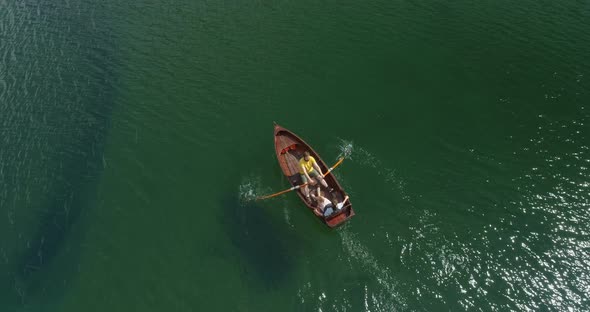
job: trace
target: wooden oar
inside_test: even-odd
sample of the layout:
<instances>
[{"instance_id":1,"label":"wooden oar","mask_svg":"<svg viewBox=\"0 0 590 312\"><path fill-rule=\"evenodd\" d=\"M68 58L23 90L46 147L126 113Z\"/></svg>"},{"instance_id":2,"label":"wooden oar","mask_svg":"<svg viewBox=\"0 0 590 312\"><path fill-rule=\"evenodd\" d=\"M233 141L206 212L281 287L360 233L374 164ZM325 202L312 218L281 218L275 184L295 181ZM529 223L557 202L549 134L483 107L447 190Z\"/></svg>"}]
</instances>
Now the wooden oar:
<instances>
[{"instance_id":1,"label":"wooden oar","mask_svg":"<svg viewBox=\"0 0 590 312\"><path fill-rule=\"evenodd\" d=\"M280 192L269 195L257 197L256 200L261 200L270 198L298 189L309 184L309 182L303 184L291 187L291 188L284 190ZM323 177L324 177L329 174L332 170L339 166L343 161L345 157L341 157L334 166L333 166L326 171L323 175Z\"/></svg>"}]
</instances>

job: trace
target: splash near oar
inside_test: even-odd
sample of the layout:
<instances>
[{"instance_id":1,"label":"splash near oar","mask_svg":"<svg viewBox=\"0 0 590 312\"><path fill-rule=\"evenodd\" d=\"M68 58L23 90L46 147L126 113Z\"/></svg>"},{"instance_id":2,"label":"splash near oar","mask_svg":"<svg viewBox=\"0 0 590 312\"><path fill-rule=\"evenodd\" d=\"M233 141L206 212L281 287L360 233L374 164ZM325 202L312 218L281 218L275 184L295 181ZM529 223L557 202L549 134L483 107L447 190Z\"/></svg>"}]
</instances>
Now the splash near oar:
<instances>
[{"instance_id":1,"label":"splash near oar","mask_svg":"<svg viewBox=\"0 0 590 312\"><path fill-rule=\"evenodd\" d=\"M310 156L314 159L319 169L322 173L323 180L327 183L327 187L318 184L320 196L341 203L348 196L331 172L343 162L344 158L342 156L335 165L329 168L317 153L306 142L290 131L280 126L275 124L274 133L275 150L279 164L283 173L287 178L292 187L280 192L258 198L263 199L274 197L292 191L297 190L297 194L308 209L329 227L335 227L342 224L355 215L352 205L348 200L349 205L327 216L323 216L320 212L323 207L316 207L316 202L305 195L303 191L308 184L303 179L304 175L300 172L300 161L303 157L305 152L309 152Z\"/></svg>"}]
</instances>

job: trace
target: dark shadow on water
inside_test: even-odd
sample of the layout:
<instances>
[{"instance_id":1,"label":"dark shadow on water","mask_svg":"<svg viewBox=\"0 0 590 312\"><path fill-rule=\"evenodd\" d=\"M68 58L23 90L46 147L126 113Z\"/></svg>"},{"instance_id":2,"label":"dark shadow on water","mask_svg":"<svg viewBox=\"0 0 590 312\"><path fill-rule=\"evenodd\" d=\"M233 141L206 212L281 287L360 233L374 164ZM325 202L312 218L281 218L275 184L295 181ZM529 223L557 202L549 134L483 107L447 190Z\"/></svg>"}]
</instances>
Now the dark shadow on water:
<instances>
[{"instance_id":1,"label":"dark shadow on water","mask_svg":"<svg viewBox=\"0 0 590 312\"><path fill-rule=\"evenodd\" d=\"M38 228L28 245L20 260L17 273L27 295L33 295L41 290L45 291L47 289L40 289L44 281L44 273L59 252L64 248L64 244L70 234L82 235L83 231L73 232L74 227L82 212L95 197L95 192L99 177L103 169L100 159L89 157L76 156L63 160L68 165L61 171L65 181L53 184L53 198L48 198L42 208L45 212L41 215ZM87 138L88 146L102 146L104 138L100 138L96 135L92 135L92 138ZM72 264L69 269L75 266L77 259L70 256L78 254L75 252L68 252L68 261ZM92 129L104 137L106 130L100 127ZM80 246L72 246L76 248Z\"/></svg>"},{"instance_id":2,"label":"dark shadow on water","mask_svg":"<svg viewBox=\"0 0 590 312\"><path fill-rule=\"evenodd\" d=\"M261 205L254 201L241 202L236 195L229 195L222 200L223 213L219 220L230 239L233 246L238 252L243 271L248 280L253 277L264 289L269 290L278 287L287 280L294 268L299 248L297 237L288 229L283 220L268 212L268 208Z\"/></svg>"}]
</instances>

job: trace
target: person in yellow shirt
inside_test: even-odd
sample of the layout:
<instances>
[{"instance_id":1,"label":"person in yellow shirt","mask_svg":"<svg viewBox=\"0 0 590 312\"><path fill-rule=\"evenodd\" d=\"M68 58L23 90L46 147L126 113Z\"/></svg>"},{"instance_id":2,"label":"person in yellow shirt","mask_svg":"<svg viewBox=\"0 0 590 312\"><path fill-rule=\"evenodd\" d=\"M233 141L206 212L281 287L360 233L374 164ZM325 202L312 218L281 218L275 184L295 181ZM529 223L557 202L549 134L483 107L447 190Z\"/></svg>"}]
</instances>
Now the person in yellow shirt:
<instances>
[{"instance_id":1,"label":"person in yellow shirt","mask_svg":"<svg viewBox=\"0 0 590 312\"><path fill-rule=\"evenodd\" d=\"M314 178L318 180L325 188L329 188L324 178L320 168L315 160L308 151L305 151L303 156L299 162L301 179L303 184L309 182L309 184L314 185L317 183ZM307 199L310 200L310 197L308 185L305 185L302 190ZM328 191L331 192L332 188Z\"/></svg>"}]
</instances>

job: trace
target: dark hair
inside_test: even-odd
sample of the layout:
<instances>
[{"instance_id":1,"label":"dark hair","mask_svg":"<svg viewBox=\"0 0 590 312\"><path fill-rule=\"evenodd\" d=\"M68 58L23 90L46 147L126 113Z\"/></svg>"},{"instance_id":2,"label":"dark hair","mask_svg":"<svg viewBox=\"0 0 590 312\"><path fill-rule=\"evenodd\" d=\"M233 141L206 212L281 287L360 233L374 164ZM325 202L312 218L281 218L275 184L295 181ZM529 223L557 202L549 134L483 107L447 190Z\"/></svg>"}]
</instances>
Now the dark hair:
<instances>
[{"instance_id":1,"label":"dark hair","mask_svg":"<svg viewBox=\"0 0 590 312\"><path fill-rule=\"evenodd\" d=\"M335 208L339 202L335 196L333 196L330 200L330 201L334 206Z\"/></svg>"}]
</instances>

